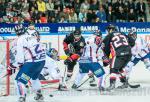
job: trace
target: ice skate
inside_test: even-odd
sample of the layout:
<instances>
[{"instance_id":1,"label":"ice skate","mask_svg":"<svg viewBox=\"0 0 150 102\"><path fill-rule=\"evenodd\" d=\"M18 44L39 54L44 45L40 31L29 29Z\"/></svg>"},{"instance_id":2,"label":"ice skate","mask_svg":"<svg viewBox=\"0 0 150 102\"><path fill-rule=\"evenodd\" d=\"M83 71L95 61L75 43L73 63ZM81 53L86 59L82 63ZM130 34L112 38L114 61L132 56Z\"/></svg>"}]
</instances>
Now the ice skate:
<instances>
[{"instance_id":1,"label":"ice skate","mask_svg":"<svg viewBox=\"0 0 150 102\"><path fill-rule=\"evenodd\" d=\"M38 102L43 102L44 100L44 98L41 92L42 91L39 91L35 94L37 95L33 98Z\"/></svg>"},{"instance_id":2,"label":"ice skate","mask_svg":"<svg viewBox=\"0 0 150 102\"><path fill-rule=\"evenodd\" d=\"M69 81L71 78L71 76L67 76L65 80L65 81Z\"/></svg>"},{"instance_id":3,"label":"ice skate","mask_svg":"<svg viewBox=\"0 0 150 102\"><path fill-rule=\"evenodd\" d=\"M26 102L26 97L19 97L19 101L17 102Z\"/></svg>"},{"instance_id":4,"label":"ice skate","mask_svg":"<svg viewBox=\"0 0 150 102\"><path fill-rule=\"evenodd\" d=\"M89 76L90 78L89 85L92 86L92 87L97 85L95 81L95 77L93 75Z\"/></svg>"},{"instance_id":5,"label":"ice skate","mask_svg":"<svg viewBox=\"0 0 150 102\"><path fill-rule=\"evenodd\" d=\"M76 84L73 84L72 87L72 89L77 89L78 88Z\"/></svg>"},{"instance_id":6,"label":"ice skate","mask_svg":"<svg viewBox=\"0 0 150 102\"><path fill-rule=\"evenodd\" d=\"M114 89L115 89L115 85L116 81L115 80L111 80L110 78L110 85L107 89L106 87L106 91L110 91Z\"/></svg>"},{"instance_id":7,"label":"ice skate","mask_svg":"<svg viewBox=\"0 0 150 102\"><path fill-rule=\"evenodd\" d=\"M58 90L61 91L66 91L67 90L67 86L62 84L59 84Z\"/></svg>"},{"instance_id":8,"label":"ice skate","mask_svg":"<svg viewBox=\"0 0 150 102\"><path fill-rule=\"evenodd\" d=\"M106 89L104 87L100 86L98 87L100 92L106 91Z\"/></svg>"}]
</instances>

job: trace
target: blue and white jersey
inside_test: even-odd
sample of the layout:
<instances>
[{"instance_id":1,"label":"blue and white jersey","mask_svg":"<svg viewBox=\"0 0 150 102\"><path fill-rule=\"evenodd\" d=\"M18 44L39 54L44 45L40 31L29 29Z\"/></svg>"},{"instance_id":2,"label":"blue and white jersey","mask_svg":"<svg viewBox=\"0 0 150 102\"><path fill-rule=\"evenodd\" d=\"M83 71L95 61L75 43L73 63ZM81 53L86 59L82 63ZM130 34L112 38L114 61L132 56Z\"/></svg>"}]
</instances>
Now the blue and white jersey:
<instances>
[{"instance_id":1,"label":"blue and white jersey","mask_svg":"<svg viewBox=\"0 0 150 102\"><path fill-rule=\"evenodd\" d=\"M36 62L40 61L45 60L46 54L45 45L37 41L37 38L34 36L25 34L23 35L22 35L18 37L16 51L17 49L16 59L15 57L17 64L22 64L26 62Z\"/></svg>"},{"instance_id":2,"label":"blue and white jersey","mask_svg":"<svg viewBox=\"0 0 150 102\"><path fill-rule=\"evenodd\" d=\"M101 46L96 45L95 42L95 37L97 36L93 35L85 39L86 43L86 45L84 49L83 53L80 59L88 59L92 61L90 62L97 62L102 59L102 58L104 55L103 50L102 52Z\"/></svg>"},{"instance_id":3,"label":"blue and white jersey","mask_svg":"<svg viewBox=\"0 0 150 102\"><path fill-rule=\"evenodd\" d=\"M136 40L135 45L132 49L132 55L137 58L139 58L143 57L149 53L149 49L148 44L142 37L138 37Z\"/></svg>"}]
</instances>

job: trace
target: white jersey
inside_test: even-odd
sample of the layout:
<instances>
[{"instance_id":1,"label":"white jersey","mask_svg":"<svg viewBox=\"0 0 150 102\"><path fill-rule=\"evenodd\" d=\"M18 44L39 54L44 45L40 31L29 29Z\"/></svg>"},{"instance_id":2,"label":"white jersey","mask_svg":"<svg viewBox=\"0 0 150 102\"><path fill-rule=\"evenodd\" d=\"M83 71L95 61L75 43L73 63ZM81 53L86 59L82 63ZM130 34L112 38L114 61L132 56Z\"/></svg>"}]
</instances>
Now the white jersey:
<instances>
[{"instance_id":1,"label":"white jersey","mask_svg":"<svg viewBox=\"0 0 150 102\"><path fill-rule=\"evenodd\" d=\"M26 31L27 36L28 35L29 35L35 36L37 34L37 30L32 29L34 30L28 29Z\"/></svg>"},{"instance_id":2,"label":"white jersey","mask_svg":"<svg viewBox=\"0 0 150 102\"><path fill-rule=\"evenodd\" d=\"M58 66L55 60L50 57L47 55L46 54L45 65L42 71L41 70L41 74L45 76L48 75L49 75L54 79L60 78L61 74L60 76L60 70L59 72Z\"/></svg>"},{"instance_id":3,"label":"white jersey","mask_svg":"<svg viewBox=\"0 0 150 102\"><path fill-rule=\"evenodd\" d=\"M16 48L17 52L15 60L16 58L16 65L14 65L18 67L17 64L22 64L26 62L36 62L40 61L45 60L46 53L45 50L45 46L37 41L37 38L35 36L29 35L24 34L24 35L19 36L17 42L17 50Z\"/></svg>"},{"instance_id":4,"label":"white jersey","mask_svg":"<svg viewBox=\"0 0 150 102\"><path fill-rule=\"evenodd\" d=\"M146 56L148 52L149 54L149 49L148 44L142 37L138 37L136 40L135 45L132 49L132 55L137 58L140 58L145 56L145 54Z\"/></svg>"},{"instance_id":5,"label":"white jersey","mask_svg":"<svg viewBox=\"0 0 150 102\"><path fill-rule=\"evenodd\" d=\"M93 35L85 39L86 43L86 45L84 49L84 51L81 57L82 59L82 57L86 58L91 59L92 62L98 62L98 60L103 59L101 58L105 55L104 54L100 46L97 46L95 43L95 37L97 36Z\"/></svg>"}]
</instances>

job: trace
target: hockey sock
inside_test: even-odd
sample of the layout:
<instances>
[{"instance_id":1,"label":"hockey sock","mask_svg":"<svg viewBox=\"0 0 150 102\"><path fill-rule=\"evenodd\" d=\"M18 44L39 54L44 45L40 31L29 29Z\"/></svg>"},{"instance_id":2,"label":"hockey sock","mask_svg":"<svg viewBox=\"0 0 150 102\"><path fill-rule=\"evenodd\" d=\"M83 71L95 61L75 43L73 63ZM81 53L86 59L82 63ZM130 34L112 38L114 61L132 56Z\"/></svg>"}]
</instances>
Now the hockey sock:
<instances>
[{"instance_id":1,"label":"hockey sock","mask_svg":"<svg viewBox=\"0 0 150 102\"><path fill-rule=\"evenodd\" d=\"M76 77L75 80L75 84L78 86L79 85L81 81L84 77L86 74L87 73L81 73L79 72Z\"/></svg>"},{"instance_id":2,"label":"hockey sock","mask_svg":"<svg viewBox=\"0 0 150 102\"><path fill-rule=\"evenodd\" d=\"M98 78L98 87L103 87L103 76L102 76Z\"/></svg>"},{"instance_id":3,"label":"hockey sock","mask_svg":"<svg viewBox=\"0 0 150 102\"><path fill-rule=\"evenodd\" d=\"M27 93L27 90L24 84L18 81L15 81L15 83L17 91L17 95L20 97L25 97Z\"/></svg>"},{"instance_id":4,"label":"hockey sock","mask_svg":"<svg viewBox=\"0 0 150 102\"><path fill-rule=\"evenodd\" d=\"M41 84L39 79L35 79L37 80L31 80L31 83L32 89L35 93L36 92L39 90L41 90Z\"/></svg>"}]
</instances>

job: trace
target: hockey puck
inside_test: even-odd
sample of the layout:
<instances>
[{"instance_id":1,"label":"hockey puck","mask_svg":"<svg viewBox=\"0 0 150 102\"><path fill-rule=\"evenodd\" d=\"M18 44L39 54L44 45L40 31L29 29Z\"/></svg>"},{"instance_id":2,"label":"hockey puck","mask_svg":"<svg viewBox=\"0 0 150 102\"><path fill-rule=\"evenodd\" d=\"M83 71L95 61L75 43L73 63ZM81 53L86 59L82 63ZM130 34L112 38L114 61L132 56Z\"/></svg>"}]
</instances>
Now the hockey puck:
<instances>
[{"instance_id":1,"label":"hockey puck","mask_svg":"<svg viewBox=\"0 0 150 102\"><path fill-rule=\"evenodd\" d=\"M48 96L53 97L53 95L51 94Z\"/></svg>"},{"instance_id":2,"label":"hockey puck","mask_svg":"<svg viewBox=\"0 0 150 102\"><path fill-rule=\"evenodd\" d=\"M78 91L82 92L84 90L79 89L75 90Z\"/></svg>"}]
</instances>

